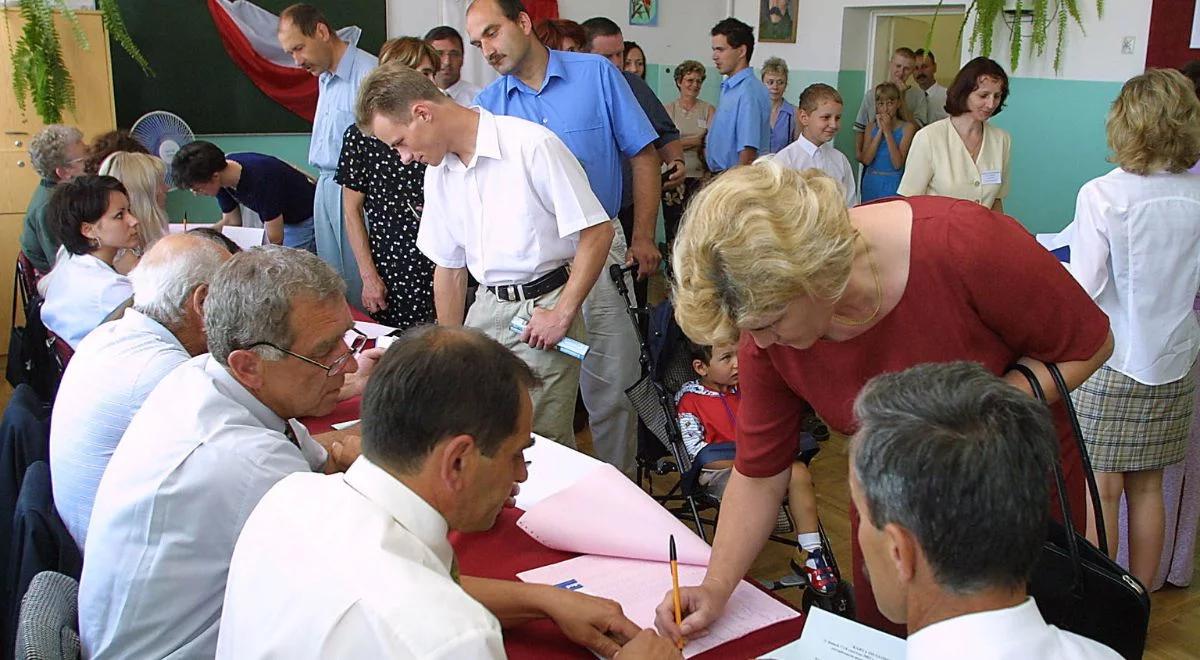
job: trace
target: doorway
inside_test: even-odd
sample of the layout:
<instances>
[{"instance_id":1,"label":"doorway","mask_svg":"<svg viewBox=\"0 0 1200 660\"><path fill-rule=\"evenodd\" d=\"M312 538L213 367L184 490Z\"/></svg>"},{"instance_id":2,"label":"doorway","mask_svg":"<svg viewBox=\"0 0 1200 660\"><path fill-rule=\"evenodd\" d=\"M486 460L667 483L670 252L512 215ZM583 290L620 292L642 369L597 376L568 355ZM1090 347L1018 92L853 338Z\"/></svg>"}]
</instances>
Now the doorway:
<instances>
[{"instance_id":1,"label":"doorway","mask_svg":"<svg viewBox=\"0 0 1200 660\"><path fill-rule=\"evenodd\" d=\"M897 48L906 47L913 49L926 48L934 53L938 66L935 78L939 84L949 87L964 60L965 45L959 37L965 15L962 7L944 7L935 14L930 7L878 10L871 12L868 63L868 84L872 85L887 80L891 53Z\"/></svg>"}]
</instances>

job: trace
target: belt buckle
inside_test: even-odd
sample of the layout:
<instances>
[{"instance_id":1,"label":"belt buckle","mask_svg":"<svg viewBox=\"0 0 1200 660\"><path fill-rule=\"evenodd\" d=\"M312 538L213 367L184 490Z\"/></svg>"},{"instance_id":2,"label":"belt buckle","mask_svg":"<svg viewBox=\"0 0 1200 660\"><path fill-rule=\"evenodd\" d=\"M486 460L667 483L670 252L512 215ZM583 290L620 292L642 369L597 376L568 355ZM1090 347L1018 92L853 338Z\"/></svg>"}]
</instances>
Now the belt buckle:
<instances>
[{"instance_id":1,"label":"belt buckle","mask_svg":"<svg viewBox=\"0 0 1200 660\"><path fill-rule=\"evenodd\" d=\"M524 285L514 284L512 287L514 294L515 299L522 302L526 300Z\"/></svg>"}]
</instances>

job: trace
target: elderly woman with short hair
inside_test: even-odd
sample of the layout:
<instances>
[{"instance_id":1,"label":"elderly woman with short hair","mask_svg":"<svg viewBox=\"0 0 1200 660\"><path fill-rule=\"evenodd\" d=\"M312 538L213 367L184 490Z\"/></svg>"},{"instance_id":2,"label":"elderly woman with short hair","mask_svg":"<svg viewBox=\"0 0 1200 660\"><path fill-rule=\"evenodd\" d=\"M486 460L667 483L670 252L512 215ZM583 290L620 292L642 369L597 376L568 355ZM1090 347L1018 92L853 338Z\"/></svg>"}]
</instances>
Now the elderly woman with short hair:
<instances>
[{"instance_id":1,"label":"elderly woman with short hair","mask_svg":"<svg viewBox=\"0 0 1200 660\"><path fill-rule=\"evenodd\" d=\"M1020 361L1036 371L1047 393L1057 392L1044 363L1058 363L1070 387L1078 386L1107 359L1113 345L1107 319L1056 260L1015 220L970 202L930 196L888 201L847 209L839 184L816 170L795 171L769 160L726 172L703 189L688 208L673 253L675 314L684 332L696 342L715 343L740 340L739 362L742 405L739 416L735 469L727 487L707 577L700 586L684 589L684 637L711 625L760 550L774 524L807 411L813 410L834 430L847 434L856 427L851 405L863 384L873 376L927 362L974 360L1028 393L1029 384L1009 367ZM1053 404L1076 525L1084 527L1083 471L1061 402ZM855 592L860 621L886 629L889 623L876 611L856 541L854 546ZM661 617L659 627L678 635L680 629ZM857 528L857 515L851 511L852 530Z\"/></svg>"},{"instance_id":2,"label":"elderly woman with short hair","mask_svg":"<svg viewBox=\"0 0 1200 660\"><path fill-rule=\"evenodd\" d=\"M1096 476L1106 530L1116 530L1122 494L1128 505L1130 571L1146 586L1154 584L1164 541L1163 469L1184 459L1194 409L1195 389L1192 368L1200 348L1200 327L1192 310L1200 282L1200 177L1187 171L1200 156L1200 105L1190 81L1175 70L1152 69L1126 82L1108 115L1107 139L1116 169L1085 184L1078 193L1071 250L1071 272L1111 320L1116 345L1111 359L1075 392L1081 427ZM1108 549L1115 558L1118 547L1115 538Z\"/></svg>"},{"instance_id":3,"label":"elderly woman with short hair","mask_svg":"<svg viewBox=\"0 0 1200 660\"><path fill-rule=\"evenodd\" d=\"M46 210L52 191L56 185L83 173L87 154L87 147L84 143L82 134L76 127L54 124L47 127L34 136L29 145L29 153L32 166L41 178L27 209L19 241L22 251L40 274L48 273L53 267L60 242L46 225Z\"/></svg>"},{"instance_id":4,"label":"elderly woman with short hair","mask_svg":"<svg viewBox=\"0 0 1200 660\"><path fill-rule=\"evenodd\" d=\"M663 190L663 214L668 251L673 244L683 211L688 202L699 189L701 181L708 174L702 153L707 132L711 124L715 110L714 106L700 99L699 95L706 78L706 71L703 65L694 60L684 60L674 70L674 79L680 96L664 106L680 133L680 143L683 150L685 173L684 185L676 190Z\"/></svg>"}]
</instances>

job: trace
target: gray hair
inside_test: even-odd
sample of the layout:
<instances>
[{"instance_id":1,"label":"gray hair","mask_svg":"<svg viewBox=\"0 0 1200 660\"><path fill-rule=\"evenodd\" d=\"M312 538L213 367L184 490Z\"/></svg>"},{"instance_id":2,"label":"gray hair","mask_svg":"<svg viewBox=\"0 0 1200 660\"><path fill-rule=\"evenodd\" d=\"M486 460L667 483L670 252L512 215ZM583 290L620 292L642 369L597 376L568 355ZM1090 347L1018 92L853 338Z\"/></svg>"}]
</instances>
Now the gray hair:
<instances>
[{"instance_id":1,"label":"gray hair","mask_svg":"<svg viewBox=\"0 0 1200 660\"><path fill-rule=\"evenodd\" d=\"M233 255L217 272L210 285L204 311L209 350L218 363L227 366L228 354L258 342L269 342L282 348L290 348L295 338L289 321L294 299L299 296L308 296L321 300L344 296L347 288L340 276L320 258L310 252L269 244ZM282 359L283 354L266 345L253 349L266 360Z\"/></svg>"},{"instance_id":2,"label":"gray hair","mask_svg":"<svg viewBox=\"0 0 1200 660\"><path fill-rule=\"evenodd\" d=\"M217 243L206 239L195 239L189 243L189 249L172 254L170 258L154 259L149 252L129 274L134 293L134 309L171 330L184 320L188 304L197 287L211 282L215 274L229 254Z\"/></svg>"},{"instance_id":3,"label":"gray hair","mask_svg":"<svg viewBox=\"0 0 1200 660\"><path fill-rule=\"evenodd\" d=\"M770 73L776 74L782 76L787 82L788 76L788 65L784 59L777 57L771 57L761 66L760 70L763 77Z\"/></svg>"},{"instance_id":4,"label":"gray hair","mask_svg":"<svg viewBox=\"0 0 1200 660\"><path fill-rule=\"evenodd\" d=\"M83 136L78 128L59 124L54 124L46 127L35 135L29 143L29 154L32 165L36 172L44 179L57 182L56 168L68 166L67 148L74 143L82 141Z\"/></svg>"},{"instance_id":5,"label":"gray hair","mask_svg":"<svg viewBox=\"0 0 1200 660\"><path fill-rule=\"evenodd\" d=\"M1057 438L1047 407L973 363L957 362L922 365L872 379L858 396L853 409L861 426L851 441L850 460L868 508L863 514L877 530L894 523L912 532L919 543L940 587L955 594L967 595L985 588L1025 586L1045 538L1050 471L1057 458Z\"/></svg>"}]
</instances>

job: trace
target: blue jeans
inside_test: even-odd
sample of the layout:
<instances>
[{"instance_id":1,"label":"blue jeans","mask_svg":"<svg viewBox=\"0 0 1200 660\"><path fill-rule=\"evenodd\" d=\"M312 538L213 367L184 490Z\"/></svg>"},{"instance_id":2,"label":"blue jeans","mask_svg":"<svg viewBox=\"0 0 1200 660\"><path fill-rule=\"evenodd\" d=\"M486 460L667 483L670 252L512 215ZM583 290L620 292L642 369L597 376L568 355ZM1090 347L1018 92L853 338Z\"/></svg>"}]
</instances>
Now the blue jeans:
<instances>
[{"instance_id":1,"label":"blue jeans","mask_svg":"<svg viewBox=\"0 0 1200 660\"><path fill-rule=\"evenodd\" d=\"M283 239L283 246L306 250L316 255L316 246L313 217L311 217L300 223L292 224L284 224L283 230L284 234Z\"/></svg>"}]
</instances>

